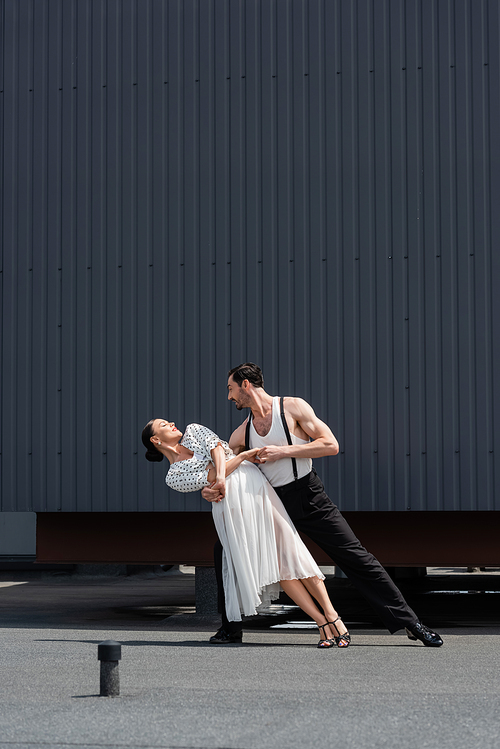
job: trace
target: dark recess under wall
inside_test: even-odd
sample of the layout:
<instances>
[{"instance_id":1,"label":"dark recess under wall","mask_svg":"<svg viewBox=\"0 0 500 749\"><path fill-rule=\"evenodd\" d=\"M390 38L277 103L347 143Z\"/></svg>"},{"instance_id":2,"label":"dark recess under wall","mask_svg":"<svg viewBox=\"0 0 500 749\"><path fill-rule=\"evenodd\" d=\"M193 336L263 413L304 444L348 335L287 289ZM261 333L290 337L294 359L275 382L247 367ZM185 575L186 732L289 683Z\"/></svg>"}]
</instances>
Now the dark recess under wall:
<instances>
[{"instance_id":1,"label":"dark recess under wall","mask_svg":"<svg viewBox=\"0 0 500 749\"><path fill-rule=\"evenodd\" d=\"M94 513L37 513L37 561L41 563L187 564L198 566L212 566L216 534L210 513ZM466 566L500 566L500 512L344 512L345 516L362 543L387 567ZM305 541L319 564L331 564L330 558L305 536Z\"/></svg>"}]
</instances>

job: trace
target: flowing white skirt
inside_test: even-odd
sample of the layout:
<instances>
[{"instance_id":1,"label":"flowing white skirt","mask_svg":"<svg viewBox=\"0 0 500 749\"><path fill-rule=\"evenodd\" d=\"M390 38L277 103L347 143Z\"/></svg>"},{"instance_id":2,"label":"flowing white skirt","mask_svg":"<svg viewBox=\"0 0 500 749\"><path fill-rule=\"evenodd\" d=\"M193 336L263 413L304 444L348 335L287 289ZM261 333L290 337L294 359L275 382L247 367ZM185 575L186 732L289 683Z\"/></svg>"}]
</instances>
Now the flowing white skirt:
<instances>
[{"instance_id":1,"label":"flowing white skirt","mask_svg":"<svg viewBox=\"0 0 500 749\"><path fill-rule=\"evenodd\" d=\"M212 504L213 517L218 535L223 547L223 580L226 604L226 614L229 621L241 621L241 615L255 615L259 607L267 604L279 597L281 590L278 580L301 579L315 576L325 578L301 539L280 499L270 484L255 465L246 461L226 479L226 496L222 501Z\"/></svg>"}]
</instances>

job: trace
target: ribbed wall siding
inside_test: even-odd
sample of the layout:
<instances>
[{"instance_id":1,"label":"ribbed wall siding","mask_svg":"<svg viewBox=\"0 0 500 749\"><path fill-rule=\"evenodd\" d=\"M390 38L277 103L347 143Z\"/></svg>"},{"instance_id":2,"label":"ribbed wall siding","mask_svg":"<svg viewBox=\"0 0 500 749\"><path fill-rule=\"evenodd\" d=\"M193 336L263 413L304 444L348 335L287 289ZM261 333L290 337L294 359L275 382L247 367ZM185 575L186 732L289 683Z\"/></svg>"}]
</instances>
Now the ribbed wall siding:
<instances>
[{"instance_id":1,"label":"ribbed wall siding","mask_svg":"<svg viewBox=\"0 0 500 749\"><path fill-rule=\"evenodd\" d=\"M498 0L2 0L0 78L2 269L1 508L5 511L115 511L210 510L200 496L173 494L162 483L167 464L147 464L140 440L142 425L153 416L167 416L179 425L198 420L227 437L244 416L226 402L226 371L246 359L261 363L270 393L303 395L340 438L341 455L316 462L332 497L348 510L500 510L498 443L500 423L500 230L500 17Z\"/></svg>"}]
</instances>

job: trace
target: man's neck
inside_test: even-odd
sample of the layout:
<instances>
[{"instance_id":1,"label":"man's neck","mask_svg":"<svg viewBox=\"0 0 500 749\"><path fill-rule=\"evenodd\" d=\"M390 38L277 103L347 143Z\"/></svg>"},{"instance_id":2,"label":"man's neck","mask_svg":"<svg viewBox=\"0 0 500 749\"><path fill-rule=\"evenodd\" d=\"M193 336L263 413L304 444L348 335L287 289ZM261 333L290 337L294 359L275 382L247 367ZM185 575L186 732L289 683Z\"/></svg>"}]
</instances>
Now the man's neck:
<instances>
[{"instance_id":1,"label":"man's neck","mask_svg":"<svg viewBox=\"0 0 500 749\"><path fill-rule=\"evenodd\" d=\"M252 413L253 419L264 419L272 410L273 397L265 392L262 388L258 388L253 391L252 398L252 403L250 406Z\"/></svg>"}]
</instances>

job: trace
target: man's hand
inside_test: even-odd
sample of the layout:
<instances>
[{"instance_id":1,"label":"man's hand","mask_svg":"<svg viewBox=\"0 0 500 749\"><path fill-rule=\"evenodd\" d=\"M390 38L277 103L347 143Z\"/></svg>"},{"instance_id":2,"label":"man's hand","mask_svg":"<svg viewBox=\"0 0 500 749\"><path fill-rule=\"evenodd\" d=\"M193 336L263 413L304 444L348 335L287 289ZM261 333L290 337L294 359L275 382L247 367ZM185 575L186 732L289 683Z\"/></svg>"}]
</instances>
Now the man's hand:
<instances>
[{"instance_id":1,"label":"man's hand","mask_svg":"<svg viewBox=\"0 0 500 749\"><path fill-rule=\"evenodd\" d=\"M288 453L287 446L269 446L262 448L258 451L257 458L259 463L274 462L281 459L288 457Z\"/></svg>"},{"instance_id":2,"label":"man's hand","mask_svg":"<svg viewBox=\"0 0 500 749\"><path fill-rule=\"evenodd\" d=\"M219 502L223 498L218 489L216 490L213 489L213 484L209 487L205 487L201 490L201 494L204 499L209 502Z\"/></svg>"}]
</instances>

